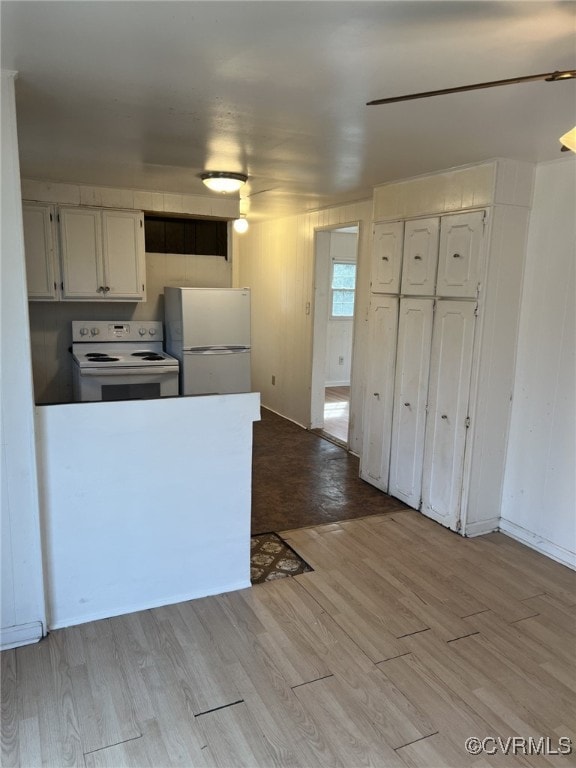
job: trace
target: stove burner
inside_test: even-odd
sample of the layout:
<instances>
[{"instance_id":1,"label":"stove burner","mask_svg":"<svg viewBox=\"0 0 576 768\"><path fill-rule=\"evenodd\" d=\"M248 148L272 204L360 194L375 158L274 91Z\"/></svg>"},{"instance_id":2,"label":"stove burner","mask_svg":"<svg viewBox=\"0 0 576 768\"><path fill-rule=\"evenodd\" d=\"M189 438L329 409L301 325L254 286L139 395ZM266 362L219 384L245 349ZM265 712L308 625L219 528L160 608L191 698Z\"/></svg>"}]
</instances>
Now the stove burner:
<instances>
[{"instance_id":1,"label":"stove burner","mask_svg":"<svg viewBox=\"0 0 576 768\"><path fill-rule=\"evenodd\" d=\"M91 358L96 362L115 362L120 360L120 358L107 355L103 354L94 353L90 353L86 356Z\"/></svg>"},{"instance_id":2,"label":"stove burner","mask_svg":"<svg viewBox=\"0 0 576 768\"><path fill-rule=\"evenodd\" d=\"M166 359L162 356L153 352L148 351L146 352L140 352L132 353L132 356L139 357L144 360L151 361L161 361Z\"/></svg>"},{"instance_id":3,"label":"stove burner","mask_svg":"<svg viewBox=\"0 0 576 768\"><path fill-rule=\"evenodd\" d=\"M88 358L104 358L109 357L108 353L104 353L90 352L92 353L87 353L86 356Z\"/></svg>"}]
</instances>

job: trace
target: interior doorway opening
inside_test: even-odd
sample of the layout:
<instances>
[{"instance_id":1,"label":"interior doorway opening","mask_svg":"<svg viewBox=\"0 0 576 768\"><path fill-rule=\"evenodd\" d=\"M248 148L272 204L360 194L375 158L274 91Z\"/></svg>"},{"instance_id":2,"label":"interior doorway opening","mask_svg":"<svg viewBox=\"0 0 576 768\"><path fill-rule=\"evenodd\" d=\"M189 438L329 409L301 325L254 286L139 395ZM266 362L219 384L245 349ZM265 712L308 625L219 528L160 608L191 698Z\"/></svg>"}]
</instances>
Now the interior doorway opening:
<instances>
[{"instance_id":1,"label":"interior doorway opening","mask_svg":"<svg viewBox=\"0 0 576 768\"><path fill-rule=\"evenodd\" d=\"M349 447L350 415L350 401L352 385L352 369L357 258L358 250L358 223L318 230L315 239L314 328L313 346L311 416L311 428L341 445Z\"/></svg>"}]
</instances>

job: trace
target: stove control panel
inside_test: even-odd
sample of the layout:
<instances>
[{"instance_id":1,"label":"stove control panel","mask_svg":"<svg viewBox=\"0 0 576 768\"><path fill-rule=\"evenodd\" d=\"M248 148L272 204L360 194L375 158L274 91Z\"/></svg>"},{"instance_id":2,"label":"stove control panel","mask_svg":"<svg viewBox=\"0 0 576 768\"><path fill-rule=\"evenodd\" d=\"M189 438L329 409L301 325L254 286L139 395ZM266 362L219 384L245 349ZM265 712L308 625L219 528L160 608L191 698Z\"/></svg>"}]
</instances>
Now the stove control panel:
<instances>
[{"instance_id":1,"label":"stove control panel","mask_svg":"<svg viewBox=\"0 0 576 768\"><path fill-rule=\"evenodd\" d=\"M98 340L98 342L119 341L142 341L148 339L163 341L163 330L162 323L158 321L117 322L103 321L72 321L72 338L73 342Z\"/></svg>"}]
</instances>

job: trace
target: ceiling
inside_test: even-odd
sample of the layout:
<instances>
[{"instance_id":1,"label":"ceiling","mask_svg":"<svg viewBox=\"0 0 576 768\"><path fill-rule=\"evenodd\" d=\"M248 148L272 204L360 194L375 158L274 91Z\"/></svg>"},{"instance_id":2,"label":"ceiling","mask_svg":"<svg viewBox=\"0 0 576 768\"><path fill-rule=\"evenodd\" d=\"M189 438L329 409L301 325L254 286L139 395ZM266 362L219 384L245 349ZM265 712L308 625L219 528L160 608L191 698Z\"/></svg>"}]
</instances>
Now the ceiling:
<instances>
[{"instance_id":1,"label":"ceiling","mask_svg":"<svg viewBox=\"0 0 576 768\"><path fill-rule=\"evenodd\" d=\"M368 197L376 184L499 156L539 162L560 158L558 138L576 123L576 80L553 83L537 82L380 106L365 106L372 99L565 69L576 69L576 2L458 2L266 1L32 2L1 2L2 67L18 71L17 104L22 176L29 178L195 194L208 194L197 175L204 170L246 172L250 178L240 195L250 218L275 216Z\"/></svg>"}]
</instances>

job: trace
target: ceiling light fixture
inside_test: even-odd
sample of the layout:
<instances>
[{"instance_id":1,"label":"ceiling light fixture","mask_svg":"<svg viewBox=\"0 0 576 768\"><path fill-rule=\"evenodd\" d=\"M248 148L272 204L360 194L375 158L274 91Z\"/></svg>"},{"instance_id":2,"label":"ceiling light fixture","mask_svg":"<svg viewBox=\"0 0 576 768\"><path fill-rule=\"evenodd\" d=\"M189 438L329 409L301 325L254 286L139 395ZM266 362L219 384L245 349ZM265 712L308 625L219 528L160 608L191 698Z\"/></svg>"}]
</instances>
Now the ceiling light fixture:
<instances>
[{"instance_id":1,"label":"ceiling light fixture","mask_svg":"<svg viewBox=\"0 0 576 768\"><path fill-rule=\"evenodd\" d=\"M242 216L234 221L233 226L234 230L239 234L242 234L248 231L249 227L249 223L246 217Z\"/></svg>"},{"instance_id":2,"label":"ceiling light fixture","mask_svg":"<svg viewBox=\"0 0 576 768\"><path fill-rule=\"evenodd\" d=\"M244 174L231 172L213 171L201 173L200 177L205 185L212 191L224 193L230 193L237 192L246 182L248 177Z\"/></svg>"},{"instance_id":3,"label":"ceiling light fixture","mask_svg":"<svg viewBox=\"0 0 576 768\"><path fill-rule=\"evenodd\" d=\"M570 151L576 152L576 126L574 128L562 136L561 136L559 140L562 145L561 151Z\"/></svg>"}]
</instances>

